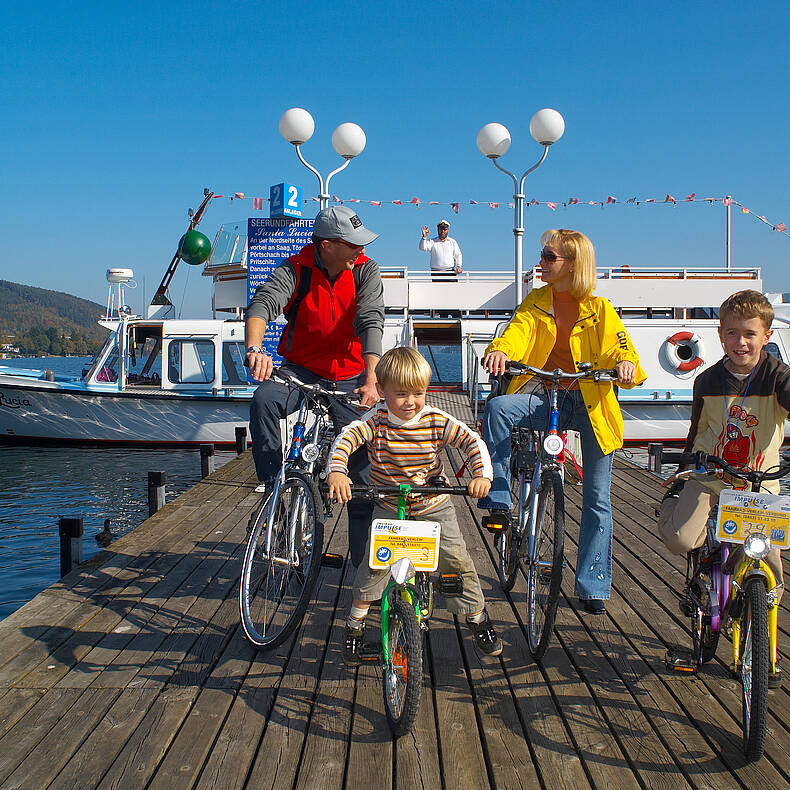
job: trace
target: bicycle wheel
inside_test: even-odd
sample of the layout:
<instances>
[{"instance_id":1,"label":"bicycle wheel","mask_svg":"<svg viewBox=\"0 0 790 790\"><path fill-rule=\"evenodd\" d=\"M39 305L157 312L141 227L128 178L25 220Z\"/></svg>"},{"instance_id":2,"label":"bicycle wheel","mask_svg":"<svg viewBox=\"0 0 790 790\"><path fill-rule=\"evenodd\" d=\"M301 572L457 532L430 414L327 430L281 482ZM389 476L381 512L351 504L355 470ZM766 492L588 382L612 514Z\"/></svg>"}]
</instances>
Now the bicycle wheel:
<instances>
[{"instance_id":1,"label":"bicycle wheel","mask_svg":"<svg viewBox=\"0 0 790 790\"><path fill-rule=\"evenodd\" d=\"M563 565L564 519L564 491L560 474L555 470L549 470L543 473L537 494L538 500L534 531L535 537L532 556L522 557L527 563L526 569L528 582L527 599L527 617L528 645L533 658L537 661L543 657L549 640L555 617L560 593ZM522 543L527 544L526 535Z\"/></svg>"},{"instance_id":2,"label":"bicycle wheel","mask_svg":"<svg viewBox=\"0 0 790 790\"><path fill-rule=\"evenodd\" d=\"M744 750L747 760L756 761L762 757L766 738L767 716L767 695L769 668L770 663L768 617L766 591L763 581L759 578L754 578L746 582L744 593L744 605L741 619L740 642L740 672L742 684Z\"/></svg>"},{"instance_id":3,"label":"bicycle wheel","mask_svg":"<svg viewBox=\"0 0 790 790\"><path fill-rule=\"evenodd\" d=\"M697 577L692 583L690 591L694 605L694 610L691 621L691 626L693 645L693 655L698 666L709 661L715 656L719 638L719 632L713 630L711 621L712 605L714 593L709 579L705 577Z\"/></svg>"},{"instance_id":4,"label":"bicycle wheel","mask_svg":"<svg viewBox=\"0 0 790 790\"><path fill-rule=\"evenodd\" d=\"M243 561L239 595L241 622L247 638L259 648L270 648L281 644L299 625L312 594L320 567L323 537L323 524L318 517L317 503L321 501L312 479L298 472L290 472L281 487L274 503L262 503L254 517ZM266 551L267 521L270 511L273 515L271 527L270 552Z\"/></svg>"},{"instance_id":5,"label":"bicycle wheel","mask_svg":"<svg viewBox=\"0 0 790 790\"><path fill-rule=\"evenodd\" d=\"M383 691L386 714L389 727L395 736L400 736L410 731L416 721L422 684L422 643L420 629L414 609L409 603L401 598L396 597L389 610L389 622L388 626L389 642L383 675Z\"/></svg>"},{"instance_id":6,"label":"bicycle wheel","mask_svg":"<svg viewBox=\"0 0 790 790\"><path fill-rule=\"evenodd\" d=\"M529 471L522 469L513 471L511 477L511 493L514 504L514 519L509 528L503 531L498 537L498 562L497 567L499 580L502 588L506 592L511 590L515 583L518 566L518 555L520 535L523 534L524 515L528 504L526 490L529 483Z\"/></svg>"}]
</instances>

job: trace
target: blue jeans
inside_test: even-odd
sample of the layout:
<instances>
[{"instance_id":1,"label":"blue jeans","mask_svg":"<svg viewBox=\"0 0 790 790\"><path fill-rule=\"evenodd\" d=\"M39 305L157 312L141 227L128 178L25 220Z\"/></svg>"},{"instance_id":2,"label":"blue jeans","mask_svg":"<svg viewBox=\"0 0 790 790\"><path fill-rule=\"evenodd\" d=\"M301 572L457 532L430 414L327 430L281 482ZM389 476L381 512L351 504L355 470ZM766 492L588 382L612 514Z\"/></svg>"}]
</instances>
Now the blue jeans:
<instances>
[{"instance_id":1,"label":"blue jeans","mask_svg":"<svg viewBox=\"0 0 790 790\"><path fill-rule=\"evenodd\" d=\"M254 393L250 409L250 431L252 439L252 453L259 481L272 481L277 474L283 461L279 420L298 406L299 400L286 386L276 381L269 380L260 384ZM365 545L368 538L374 502L357 498L347 504L350 552L354 567L358 567L364 558ZM318 383L328 388L336 388L348 394L364 383L364 374L348 379L337 381L327 381L303 367L285 362L281 366L306 383ZM360 448L349 458L349 476L354 483L369 485L369 464L366 448ZM332 401L330 407L335 433L339 433L344 426L360 417L360 412L339 401Z\"/></svg>"},{"instance_id":2,"label":"blue jeans","mask_svg":"<svg viewBox=\"0 0 790 790\"><path fill-rule=\"evenodd\" d=\"M576 430L580 434L583 458L583 501L576 568L575 595L581 599L609 599L612 571L611 553L612 543L612 521L610 499L611 470L613 454L603 455L591 425L580 390L570 390L559 393L559 430ZM494 478L488 497L478 501L478 507L486 509L511 509L510 481L511 428L516 425L543 430L547 426L550 403L548 394L538 385L531 393L506 395L493 398L487 403L484 414L482 434L491 454Z\"/></svg>"}]
</instances>

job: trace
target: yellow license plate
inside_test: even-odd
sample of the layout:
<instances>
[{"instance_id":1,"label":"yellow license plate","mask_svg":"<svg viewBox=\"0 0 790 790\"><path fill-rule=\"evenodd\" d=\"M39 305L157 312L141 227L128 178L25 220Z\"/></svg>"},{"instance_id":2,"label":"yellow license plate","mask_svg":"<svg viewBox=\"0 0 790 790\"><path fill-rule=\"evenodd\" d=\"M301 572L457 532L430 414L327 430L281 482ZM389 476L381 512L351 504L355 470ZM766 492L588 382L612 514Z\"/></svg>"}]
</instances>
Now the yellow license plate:
<instances>
[{"instance_id":1,"label":"yellow license plate","mask_svg":"<svg viewBox=\"0 0 790 790\"><path fill-rule=\"evenodd\" d=\"M371 525L370 536L369 567L378 570L386 569L396 561L405 557L411 561L417 571L436 571L438 564L441 526L437 521L417 521L390 519L375 519Z\"/></svg>"},{"instance_id":2,"label":"yellow license plate","mask_svg":"<svg viewBox=\"0 0 790 790\"><path fill-rule=\"evenodd\" d=\"M749 534L758 533L768 536L772 547L787 548L790 529L790 497L770 494L725 489L720 493L717 526L717 534L720 540L735 543L743 543Z\"/></svg>"}]
</instances>

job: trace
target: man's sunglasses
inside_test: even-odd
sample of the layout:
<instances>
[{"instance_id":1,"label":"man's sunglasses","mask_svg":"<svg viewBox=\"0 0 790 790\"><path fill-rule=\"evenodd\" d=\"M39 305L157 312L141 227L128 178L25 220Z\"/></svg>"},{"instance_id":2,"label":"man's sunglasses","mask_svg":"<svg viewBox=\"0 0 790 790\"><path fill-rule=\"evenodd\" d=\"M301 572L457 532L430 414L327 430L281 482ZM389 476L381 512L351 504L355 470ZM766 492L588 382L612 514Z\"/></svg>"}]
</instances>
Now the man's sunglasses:
<instances>
[{"instance_id":1,"label":"man's sunglasses","mask_svg":"<svg viewBox=\"0 0 790 790\"><path fill-rule=\"evenodd\" d=\"M551 263L555 262L558 259L564 259L563 256L557 255L554 251L544 248L540 251L540 258L545 261Z\"/></svg>"}]
</instances>

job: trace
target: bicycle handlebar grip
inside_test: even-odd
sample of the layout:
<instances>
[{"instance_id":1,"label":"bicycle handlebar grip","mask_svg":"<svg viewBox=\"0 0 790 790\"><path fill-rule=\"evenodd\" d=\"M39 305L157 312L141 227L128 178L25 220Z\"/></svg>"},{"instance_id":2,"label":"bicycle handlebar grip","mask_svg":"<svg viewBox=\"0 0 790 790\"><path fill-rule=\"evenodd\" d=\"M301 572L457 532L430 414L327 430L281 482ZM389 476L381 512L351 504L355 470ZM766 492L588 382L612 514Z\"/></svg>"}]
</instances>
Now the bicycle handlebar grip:
<instances>
[{"instance_id":1,"label":"bicycle handlebar grip","mask_svg":"<svg viewBox=\"0 0 790 790\"><path fill-rule=\"evenodd\" d=\"M662 464L679 464L691 462L694 459L692 455L682 452L662 451L660 460Z\"/></svg>"}]
</instances>

